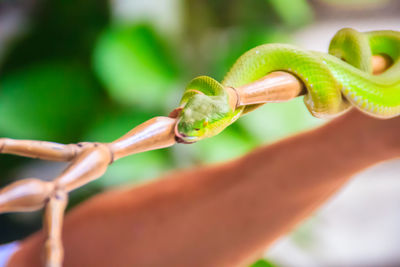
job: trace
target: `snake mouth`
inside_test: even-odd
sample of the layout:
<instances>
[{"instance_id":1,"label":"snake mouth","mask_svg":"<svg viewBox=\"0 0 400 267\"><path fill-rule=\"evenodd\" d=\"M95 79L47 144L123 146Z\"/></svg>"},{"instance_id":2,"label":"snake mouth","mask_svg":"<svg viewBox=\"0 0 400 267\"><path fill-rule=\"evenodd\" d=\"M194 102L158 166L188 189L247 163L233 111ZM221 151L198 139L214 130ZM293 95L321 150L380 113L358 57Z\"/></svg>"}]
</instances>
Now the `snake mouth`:
<instances>
[{"instance_id":1,"label":"snake mouth","mask_svg":"<svg viewBox=\"0 0 400 267\"><path fill-rule=\"evenodd\" d=\"M179 143L187 144L191 144L197 142L193 139L196 139L196 137L192 137L187 135L183 133L180 133L178 129L178 125L180 121L180 118L176 123L174 128L175 138L176 142Z\"/></svg>"}]
</instances>

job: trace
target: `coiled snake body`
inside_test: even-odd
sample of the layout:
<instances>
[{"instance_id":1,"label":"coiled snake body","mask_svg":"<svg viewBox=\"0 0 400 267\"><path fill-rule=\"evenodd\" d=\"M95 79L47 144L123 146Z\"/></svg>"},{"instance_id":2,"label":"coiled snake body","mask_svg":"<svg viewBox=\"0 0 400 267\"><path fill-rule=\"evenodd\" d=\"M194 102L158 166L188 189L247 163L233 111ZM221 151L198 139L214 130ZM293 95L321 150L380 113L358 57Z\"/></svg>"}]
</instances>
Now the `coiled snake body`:
<instances>
[{"instance_id":1,"label":"coiled snake body","mask_svg":"<svg viewBox=\"0 0 400 267\"><path fill-rule=\"evenodd\" d=\"M241 56L235 63L221 84L210 77L203 76L196 78L189 83L181 100L182 109L177 126L177 134L186 142L193 142L217 134L249 110L256 106L244 106L233 109L229 106L228 95L225 88L230 87L236 88L253 82L274 71L283 71L291 73L301 80L307 90L304 101L311 114L317 117L328 117L338 115L353 106L372 116L380 118L390 118L400 115L400 33L393 31L377 31L362 33L346 28L339 31L331 41L328 54L303 50L294 46L282 44L268 44L255 47ZM390 68L380 75L372 75L372 56L377 54L386 55L393 62Z\"/></svg>"}]
</instances>

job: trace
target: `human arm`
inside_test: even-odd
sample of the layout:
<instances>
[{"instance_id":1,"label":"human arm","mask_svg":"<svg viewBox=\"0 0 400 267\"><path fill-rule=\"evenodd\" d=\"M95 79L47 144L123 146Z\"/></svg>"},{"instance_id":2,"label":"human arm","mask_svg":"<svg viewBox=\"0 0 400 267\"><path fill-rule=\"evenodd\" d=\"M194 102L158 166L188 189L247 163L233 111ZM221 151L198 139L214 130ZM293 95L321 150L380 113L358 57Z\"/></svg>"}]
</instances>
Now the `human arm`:
<instances>
[{"instance_id":1,"label":"human arm","mask_svg":"<svg viewBox=\"0 0 400 267\"><path fill-rule=\"evenodd\" d=\"M242 158L223 164L172 173L160 180L131 189L106 192L93 198L74 209L66 217L63 234L66 253L65 266L233 266L250 261L277 238L290 230L303 219L308 216L347 182L354 174L375 164L400 156L400 142L398 135L400 128L400 118L381 121L371 118L354 110L315 130L304 133L258 149ZM43 236L39 233L26 240L19 251L12 257L9 266L40 266L41 244Z\"/></svg>"}]
</instances>

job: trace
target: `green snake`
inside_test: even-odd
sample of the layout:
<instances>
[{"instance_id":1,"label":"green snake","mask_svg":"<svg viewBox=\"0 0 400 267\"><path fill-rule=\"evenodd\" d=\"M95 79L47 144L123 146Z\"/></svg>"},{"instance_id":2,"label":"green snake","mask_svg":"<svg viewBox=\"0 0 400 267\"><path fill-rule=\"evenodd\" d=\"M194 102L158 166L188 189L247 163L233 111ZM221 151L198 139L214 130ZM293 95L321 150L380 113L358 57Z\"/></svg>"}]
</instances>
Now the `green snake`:
<instances>
[{"instance_id":1,"label":"green snake","mask_svg":"<svg viewBox=\"0 0 400 267\"><path fill-rule=\"evenodd\" d=\"M390 118L400 115L400 32L390 31L376 31L361 33L348 27L336 33L329 46L329 54L304 50L291 45L281 44L267 44L256 47L243 54L235 63L221 83L207 76L197 77L188 84L181 100L182 109L179 115L176 130L176 134L181 142L190 143L216 135L244 114L260 105L242 106L232 109L229 104L226 87L236 88L253 82L272 72L279 71L284 71L294 75L302 82L307 91L304 97L304 103L313 116L320 117L330 117L340 114L354 106L369 115L380 118ZM385 55L391 59L392 64L386 71L379 75L372 75L372 55Z\"/></svg>"}]
</instances>

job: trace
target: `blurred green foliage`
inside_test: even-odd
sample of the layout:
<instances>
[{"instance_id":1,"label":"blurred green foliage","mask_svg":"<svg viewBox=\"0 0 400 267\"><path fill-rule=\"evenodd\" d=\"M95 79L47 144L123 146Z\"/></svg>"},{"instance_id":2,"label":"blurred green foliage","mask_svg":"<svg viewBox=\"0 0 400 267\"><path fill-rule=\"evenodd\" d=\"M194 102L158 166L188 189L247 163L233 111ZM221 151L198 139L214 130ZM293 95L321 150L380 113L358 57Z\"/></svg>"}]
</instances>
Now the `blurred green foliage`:
<instances>
[{"instance_id":1,"label":"blurred green foliage","mask_svg":"<svg viewBox=\"0 0 400 267\"><path fill-rule=\"evenodd\" d=\"M2 77L0 84L2 89L0 100L0 132L6 136L23 139L36 139L55 140L68 142L79 139L86 129L88 120L93 120L95 115L98 111L101 103L96 89L85 74L85 69L72 64L59 62L42 62L44 63L33 64L22 68Z\"/></svg>"},{"instance_id":2,"label":"blurred green foliage","mask_svg":"<svg viewBox=\"0 0 400 267\"><path fill-rule=\"evenodd\" d=\"M298 27L310 23L313 17L312 11L309 5L306 0L295 0L297 1L289 0L267 0L267 2L270 2L279 16L284 22L287 25L293 27Z\"/></svg>"},{"instance_id":3,"label":"blurred green foliage","mask_svg":"<svg viewBox=\"0 0 400 267\"><path fill-rule=\"evenodd\" d=\"M276 267L278 266L264 259L260 259L262 260L259 260L252 264L250 267Z\"/></svg>"},{"instance_id":4,"label":"blurred green foliage","mask_svg":"<svg viewBox=\"0 0 400 267\"><path fill-rule=\"evenodd\" d=\"M145 109L150 110L159 109L163 106L165 97L170 94L178 77L176 63L173 59L170 51L166 51L167 46L162 38L147 24L137 24L139 25L118 26L107 29L102 33L95 46L93 59L95 71L113 100L122 105L127 105L134 106L138 109Z\"/></svg>"},{"instance_id":5,"label":"blurred green foliage","mask_svg":"<svg viewBox=\"0 0 400 267\"><path fill-rule=\"evenodd\" d=\"M121 20L116 12L119 1L91 0L82 1L76 0L63 1L43 0L35 4L33 12L27 13L27 27L22 29L8 48L0 63L0 137L37 139L61 142L96 141L106 142L114 140L139 124L157 115L165 115L179 103L179 99L186 83L196 75L209 75L221 80L235 60L248 49L261 44L273 42L290 42L290 33L312 20L312 11L305 0L291 1L270 0L234 1L222 0L216 1L193 0L179 2L181 7L167 17L181 17L181 22L173 28L163 28L153 22L151 8L146 19ZM111 166L105 176L72 194L70 203L75 204L105 188L155 178L167 170L212 162L225 161L239 156L262 144L317 125L318 121L310 116L299 98L287 103L267 105L246 116L217 136L190 146L177 145L172 148L148 152L121 159ZM16 177L25 164L32 164L32 160L0 155L0 165L3 176L0 183L11 182L7 177ZM0 231L0 243L22 237L18 235L3 235ZM0 223L12 220L16 230L21 222L9 217L0 216ZM252 266L271 266L261 261ZM142 5L144 1L134 1L132 5ZM153 0L153 6L157 10L157 1Z\"/></svg>"}]
</instances>

